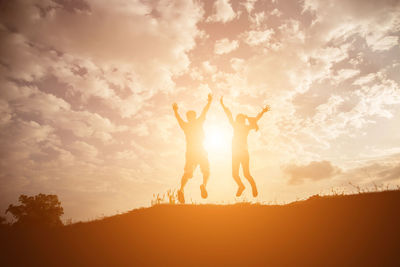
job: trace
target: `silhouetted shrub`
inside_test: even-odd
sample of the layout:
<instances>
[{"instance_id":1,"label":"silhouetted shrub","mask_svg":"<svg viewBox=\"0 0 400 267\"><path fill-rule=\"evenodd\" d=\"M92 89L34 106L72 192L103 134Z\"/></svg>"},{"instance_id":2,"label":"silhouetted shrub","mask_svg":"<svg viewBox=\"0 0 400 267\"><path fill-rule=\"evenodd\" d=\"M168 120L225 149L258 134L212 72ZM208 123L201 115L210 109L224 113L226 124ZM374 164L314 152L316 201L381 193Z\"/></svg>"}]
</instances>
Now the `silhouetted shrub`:
<instances>
[{"instance_id":1,"label":"silhouetted shrub","mask_svg":"<svg viewBox=\"0 0 400 267\"><path fill-rule=\"evenodd\" d=\"M60 218L63 213L63 209L59 200L58 199L57 195L39 194L35 196L30 196L22 195L18 198L21 205L10 205L6 211L11 213L16 220L16 221L13 225L17 226L30 227L52 227L61 226L62 222Z\"/></svg>"},{"instance_id":2,"label":"silhouetted shrub","mask_svg":"<svg viewBox=\"0 0 400 267\"><path fill-rule=\"evenodd\" d=\"M172 205L177 204L177 192L174 190L169 189L168 191L161 196L158 192L158 194L153 194L153 198L151 202L151 204L152 206L161 204L165 204L167 203ZM166 197L168 198L166 201Z\"/></svg>"}]
</instances>

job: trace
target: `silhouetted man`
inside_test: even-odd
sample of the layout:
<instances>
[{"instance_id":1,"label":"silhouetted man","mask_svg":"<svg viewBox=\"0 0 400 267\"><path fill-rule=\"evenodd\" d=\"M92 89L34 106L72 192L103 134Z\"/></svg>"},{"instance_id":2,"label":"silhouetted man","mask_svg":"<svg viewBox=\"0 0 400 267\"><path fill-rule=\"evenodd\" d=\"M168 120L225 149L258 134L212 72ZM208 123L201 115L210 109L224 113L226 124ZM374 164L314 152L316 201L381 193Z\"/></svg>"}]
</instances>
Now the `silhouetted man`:
<instances>
[{"instance_id":1,"label":"silhouetted man","mask_svg":"<svg viewBox=\"0 0 400 267\"><path fill-rule=\"evenodd\" d=\"M258 126L257 123L264 113L270 110L269 106L267 106L255 117L249 117L243 114L238 114L234 122L231 111L224 105L223 101L223 97L221 97L220 102L232 126L234 131L233 135L232 144L232 175L234 179L238 186L238 189L236 195L238 198L241 195L245 188L245 187L239 176L239 169L241 164L243 171L245 177L249 182L252 188L253 197L256 197L258 194L257 188L254 180L250 173L249 166L249 157L247 139L249 132L253 129L258 130ZM249 123L250 124L246 124L246 118Z\"/></svg>"},{"instance_id":2,"label":"silhouetted man","mask_svg":"<svg viewBox=\"0 0 400 267\"><path fill-rule=\"evenodd\" d=\"M187 119L186 123L180 116L178 112L178 105L174 102L173 107L175 116L186 137L186 161L184 169L184 173L181 180L181 186L178 192L178 199L180 203L184 203L184 188L188 180L193 177L193 173L198 164L203 175L203 183L200 187L202 198L207 198L208 194L206 190L206 187L209 176L209 163L206 151L203 146L204 137L203 124L212 101L212 97L210 93L208 96L208 103L204 108L200 116L196 119L196 111L190 110L186 113Z\"/></svg>"}]
</instances>

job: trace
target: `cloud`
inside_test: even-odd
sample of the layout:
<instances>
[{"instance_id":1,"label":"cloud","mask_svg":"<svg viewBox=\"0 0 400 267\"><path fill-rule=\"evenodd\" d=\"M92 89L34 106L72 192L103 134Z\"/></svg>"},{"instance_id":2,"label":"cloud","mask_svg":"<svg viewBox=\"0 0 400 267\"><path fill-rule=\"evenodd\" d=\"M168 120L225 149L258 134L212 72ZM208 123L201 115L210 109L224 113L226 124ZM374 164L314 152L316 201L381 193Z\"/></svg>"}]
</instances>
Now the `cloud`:
<instances>
[{"instance_id":1,"label":"cloud","mask_svg":"<svg viewBox=\"0 0 400 267\"><path fill-rule=\"evenodd\" d=\"M370 73L366 75L358 78L358 79L353 82L354 85L362 85L367 84L371 82L375 79L376 75L376 73Z\"/></svg>"},{"instance_id":2,"label":"cloud","mask_svg":"<svg viewBox=\"0 0 400 267\"><path fill-rule=\"evenodd\" d=\"M254 28L258 28L266 21L267 17L265 13L265 11L261 11L263 12L258 12L253 15L255 16L250 16L249 14L249 18Z\"/></svg>"},{"instance_id":3,"label":"cloud","mask_svg":"<svg viewBox=\"0 0 400 267\"><path fill-rule=\"evenodd\" d=\"M238 41L235 40L229 41L230 40L226 38L222 38L224 39L217 40L214 47L214 52L219 55L229 53L235 50L239 47Z\"/></svg>"},{"instance_id":4,"label":"cloud","mask_svg":"<svg viewBox=\"0 0 400 267\"><path fill-rule=\"evenodd\" d=\"M160 111L148 104L153 98L175 89L174 77L186 72L190 63L189 53L195 46L196 40L201 34L197 24L202 20L204 12L201 3L194 1L117 1L111 4L107 1L16 1L0 4L0 82L2 89L0 93L1 162L0 175L1 179L0 206L6 205L6 197L15 197L19 193L57 192L69 203L73 203L90 192L97 191L97 200L112 190L123 191L121 179L130 179L132 183L144 180L152 170L149 165L157 166L158 162L152 157L148 156L154 144L163 143L154 137L154 131L166 138L170 135L170 118L165 122L159 120L160 130L152 122L167 111ZM130 145L132 139L140 139L139 145ZM122 167L116 163L116 159L126 160ZM75 195L81 192L81 197L71 197L71 191ZM141 122L143 114L149 117ZM138 155L133 165L134 155ZM88 217L96 215L87 213Z\"/></svg>"},{"instance_id":5,"label":"cloud","mask_svg":"<svg viewBox=\"0 0 400 267\"><path fill-rule=\"evenodd\" d=\"M365 39L369 47L373 50L386 50L391 48L397 40L396 36L388 37L398 31L400 24L399 20L400 16L400 6L398 2L390 0L385 0L377 2L372 1L368 2L358 0L348 1L329 1L307 0L303 2L303 11L310 11L314 16L315 29L316 36L319 36L327 41L332 40L344 40L354 34L358 34ZM334 16L331 14L337 14Z\"/></svg>"},{"instance_id":6,"label":"cloud","mask_svg":"<svg viewBox=\"0 0 400 267\"><path fill-rule=\"evenodd\" d=\"M351 181L359 185L382 184L390 186L393 186L400 182L400 155L398 152L398 148L392 150L396 150L397 149L397 153L391 153L383 155L378 155L378 151L374 151L377 155L372 155L373 159L369 159L355 167L350 168L343 172L342 173L340 179L346 181Z\"/></svg>"},{"instance_id":7,"label":"cloud","mask_svg":"<svg viewBox=\"0 0 400 267\"><path fill-rule=\"evenodd\" d=\"M5 100L1 99L0 100L0 129L7 125L11 120L12 116L12 112L9 105Z\"/></svg>"},{"instance_id":8,"label":"cloud","mask_svg":"<svg viewBox=\"0 0 400 267\"><path fill-rule=\"evenodd\" d=\"M206 22L219 22L226 23L236 18L237 16L230 3L230 0L216 0L213 5L213 9L215 13L207 18Z\"/></svg>"},{"instance_id":9,"label":"cloud","mask_svg":"<svg viewBox=\"0 0 400 267\"><path fill-rule=\"evenodd\" d=\"M381 180L386 181L399 180L400 178L400 163L397 163L399 164L393 166L389 166L385 169L377 173L377 175Z\"/></svg>"},{"instance_id":10,"label":"cloud","mask_svg":"<svg viewBox=\"0 0 400 267\"><path fill-rule=\"evenodd\" d=\"M185 1L111 1L15 0L0 4L0 130L1 135L0 206L22 192L31 193L50 191L60 194L69 206L77 208L81 202L95 206L80 214L95 216L94 211L106 210L111 213L118 207L129 209L134 205L147 205L147 197L156 190L174 186L179 182L184 154L184 136L177 125L170 104L177 101L183 109L201 110L208 92L224 96L232 111L255 115L263 105L270 104L273 108L259 123L260 131L249 136L249 148L256 164L284 165L302 158L306 165L287 164L286 174L292 183L301 183L308 179L337 182L344 172L335 177L336 170L357 169L351 160L364 157L363 153L375 155L374 161L368 162L375 178L389 179L396 176L398 161L386 161L370 151L394 146L398 139L395 127L399 121L399 49L398 42L400 25L399 4L395 1L329 1L307 0L288 5L283 1L274 1L266 5L261 1ZM222 110L213 103L207 123L215 123L219 118L227 122ZM305 193L319 189L325 183L304 183ZM215 171L229 175L229 166L220 171L216 165ZM363 181L362 171L353 177ZM336 163L315 160L325 157ZM274 182L285 180L278 176Z\"/></svg>"},{"instance_id":11,"label":"cloud","mask_svg":"<svg viewBox=\"0 0 400 267\"><path fill-rule=\"evenodd\" d=\"M246 1L241 3L241 5L243 5L248 13L250 14L252 12L257 1L258 0L246 0Z\"/></svg>"},{"instance_id":12,"label":"cloud","mask_svg":"<svg viewBox=\"0 0 400 267\"><path fill-rule=\"evenodd\" d=\"M381 37L380 35L377 39L374 35L373 37L367 36L366 39L367 42L373 51L381 51L388 50L397 45L398 45L399 41L399 37L397 36L387 36Z\"/></svg>"},{"instance_id":13,"label":"cloud","mask_svg":"<svg viewBox=\"0 0 400 267\"><path fill-rule=\"evenodd\" d=\"M275 9L273 9L270 13L271 15L279 17L282 16L282 12L277 9L276 7Z\"/></svg>"},{"instance_id":14,"label":"cloud","mask_svg":"<svg viewBox=\"0 0 400 267\"><path fill-rule=\"evenodd\" d=\"M202 66L205 72L210 73L215 73L217 70L216 66L212 65L209 61L204 61L202 64Z\"/></svg>"},{"instance_id":15,"label":"cloud","mask_svg":"<svg viewBox=\"0 0 400 267\"><path fill-rule=\"evenodd\" d=\"M386 107L393 105L400 104L400 99L399 84L392 80L381 78L379 83L368 86L364 85L361 90L357 90L355 93L359 96L361 100L355 108L359 112L371 116L375 115L383 117L390 118L393 116L392 112Z\"/></svg>"},{"instance_id":16,"label":"cloud","mask_svg":"<svg viewBox=\"0 0 400 267\"><path fill-rule=\"evenodd\" d=\"M337 73L333 78L337 83L340 83L344 81L354 77L360 73L360 70L356 69L340 69Z\"/></svg>"},{"instance_id":17,"label":"cloud","mask_svg":"<svg viewBox=\"0 0 400 267\"><path fill-rule=\"evenodd\" d=\"M244 60L239 58L232 58L230 61L233 69L236 71L241 71L243 68Z\"/></svg>"},{"instance_id":18,"label":"cloud","mask_svg":"<svg viewBox=\"0 0 400 267\"><path fill-rule=\"evenodd\" d=\"M271 38L274 33L274 30L272 29L266 29L268 30L260 31L251 31L247 32L245 38L245 42L251 46L255 46L260 44L268 42Z\"/></svg>"},{"instance_id":19,"label":"cloud","mask_svg":"<svg viewBox=\"0 0 400 267\"><path fill-rule=\"evenodd\" d=\"M151 96L159 90L171 90L174 85L172 76L185 71L189 63L187 52L195 46L194 40L199 34L196 24L201 20L203 13L201 6L191 1L175 1L169 4L165 0L153 4L149 3L119 1L110 6L107 1L93 1L88 3L90 11L71 12L53 1L36 3L32 2L16 1L2 9L2 19L7 28L2 30L5 42L2 46L2 62L8 67L7 76L32 82L46 75L55 75L62 82L66 83L77 93L83 94L84 98L97 97L105 99L112 108L119 109L122 116L129 117L138 112L131 103L140 102ZM128 88L132 94L124 99L117 95L109 84L114 83L118 88ZM77 65L86 72L81 75L74 70ZM6 29L18 29L18 34ZM49 10L42 14L40 10ZM53 36L63 36L57 39Z\"/></svg>"},{"instance_id":20,"label":"cloud","mask_svg":"<svg viewBox=\"0 0 400 267\"><path fill-rule=\"evenodd\" d=\"M85 161L86 162L101 163L103 162L98 159L98 150L94 146L82 141L76 141L70 145L71 152L76 155L77 159L80 159Z\"/></svg>"},{"instance_id":21,"label":"cloud","mask_svg":"<svg viewBox=\"0 0 400 267\"><path fill-rule=\"evenodd\" d=\"M331 178L340 173L341 171L339 168L333 165L328 161L313 161L306 165L294 165L296 164L289 165L284 168L284 172L290 177L289 184L295 185L296 184L300 184L304 182L304 180L308 179L313 181L317 181Z\"/></svg>"}]
</instances>

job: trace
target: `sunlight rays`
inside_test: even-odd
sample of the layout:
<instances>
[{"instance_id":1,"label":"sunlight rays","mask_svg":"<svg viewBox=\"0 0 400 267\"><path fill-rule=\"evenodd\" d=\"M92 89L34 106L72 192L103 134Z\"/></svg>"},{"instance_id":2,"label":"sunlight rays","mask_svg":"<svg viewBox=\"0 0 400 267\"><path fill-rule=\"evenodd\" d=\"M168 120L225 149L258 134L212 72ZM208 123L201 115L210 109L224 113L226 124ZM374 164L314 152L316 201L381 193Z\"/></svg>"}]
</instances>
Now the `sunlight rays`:
<instances>
[{"instance_id":1,"label":"sunlight rays","mask_svg":"<svg viewBox=\"0 0 400 267\"><path fill-rule=\"evenodd\" d=\"M229 125L223 125L215 123L209 125L205 125L205 138L204 145L211 157L214 154L225 154L229 153L231 149L232 131Z\"/></svg>"}]
</instances>

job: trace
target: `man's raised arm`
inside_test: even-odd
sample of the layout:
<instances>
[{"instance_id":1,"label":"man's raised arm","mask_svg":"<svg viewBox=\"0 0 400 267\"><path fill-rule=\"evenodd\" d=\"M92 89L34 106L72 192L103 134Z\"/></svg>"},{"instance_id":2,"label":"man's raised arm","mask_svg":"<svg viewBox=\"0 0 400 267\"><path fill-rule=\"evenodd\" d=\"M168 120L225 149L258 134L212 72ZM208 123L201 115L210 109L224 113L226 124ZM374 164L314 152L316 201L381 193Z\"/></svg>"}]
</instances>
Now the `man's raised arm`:
<instances>
[{"instance_id":1,"label":"man's raised arm","mask_svg":"<svg viewBox=\"0 0 400 267\"><path fill-rule=\"evenodd\" d=\"M175 102L172 107L173 107L174 113L175 116L178 122L180 127L183 129L185 124L185 123L181 117L180 116L178 112L178 106Z\"/></svg>"},{"instance_id":2,"label":"man's raised arm","mask_svg":"<svg viewBox=\"0 0 400 267\"><path fill-rule=\"evenodd\" d=\"M223 106L224 111L227 116L230 123L233 124L233 119L231 111L224 105L223 101L223 97L221 97L220 101L222 108Z\"/></svg>"},{"instance_id":3,"label":"man's raised arm","mask_svg":"<svg viewBox=\"0 0 400 267\"><path fill-rule=\"evenodd\" d=\"M201 114L199 118L200 120L204 121L207 113L210 107L212 100L212 95L210 94L208 94L208 102L204 108L203 109Z\"/></svg>"}]
</instances>

